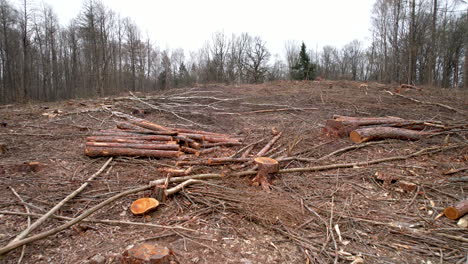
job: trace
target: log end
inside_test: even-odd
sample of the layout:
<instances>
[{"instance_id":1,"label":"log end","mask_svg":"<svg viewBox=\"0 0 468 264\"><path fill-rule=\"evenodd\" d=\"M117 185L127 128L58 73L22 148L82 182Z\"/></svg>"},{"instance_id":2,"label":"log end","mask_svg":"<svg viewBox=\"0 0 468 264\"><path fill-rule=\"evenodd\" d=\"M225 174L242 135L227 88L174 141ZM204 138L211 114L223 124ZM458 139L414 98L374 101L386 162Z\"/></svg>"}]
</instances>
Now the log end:
<instances>
[{"instance_id":1,"label":"log end","mask_svg":"<svg viewBox=\"0 0 468 264\"><path fill-rule=\"evenodd\" d=\"M159 206L159 201L153 198L142 198L133 202L130 208L130 209L134 215L141 215L151 211L152 210Z\"/></svg>"},{"instance_id":2,"label":"log end","mask_svg":"<svg viewBox=\"0 0 468 264\"><path fill-rule=\"evenodd\" d=\"M461 217L461 216L457 208L451 206L444 209L444 213L446 217L450 219L455 220Z\"/></svg>"},{"instance_id":3,"label":"log end","mask_svg":"<svg viewBox=\"0 0 468 264\"><path fill-rule=\"evenodd\" d=\"M351 141L353 141L355 143L361 143L367 141L367 138L362 137L356 130L354 130L350 132L350 137Z\"/></svg>"}]
</instances>

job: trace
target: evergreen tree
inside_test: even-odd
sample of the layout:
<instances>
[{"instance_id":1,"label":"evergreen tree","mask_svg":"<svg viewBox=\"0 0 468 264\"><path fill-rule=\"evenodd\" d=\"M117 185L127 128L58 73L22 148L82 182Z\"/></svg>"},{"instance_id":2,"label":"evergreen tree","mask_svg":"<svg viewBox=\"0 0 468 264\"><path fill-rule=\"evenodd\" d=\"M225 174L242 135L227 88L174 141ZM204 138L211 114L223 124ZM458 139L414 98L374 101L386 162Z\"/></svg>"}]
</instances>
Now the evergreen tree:
<instances>
[{"instance_id":1,"label":"evergreen tree","mask_svg":"<svg viewBox=\"0 0 468 264\"><path fill-rule=\"evenodd\" d=\"M298 80L311 80L315 79L316 71L316 66L312 63L310 62L310 58L306 51L306 45L302 41L301 49L299 53L299 57L298 61L292 68L293 75L293 79Z\"/></svg>"}]
</instances>

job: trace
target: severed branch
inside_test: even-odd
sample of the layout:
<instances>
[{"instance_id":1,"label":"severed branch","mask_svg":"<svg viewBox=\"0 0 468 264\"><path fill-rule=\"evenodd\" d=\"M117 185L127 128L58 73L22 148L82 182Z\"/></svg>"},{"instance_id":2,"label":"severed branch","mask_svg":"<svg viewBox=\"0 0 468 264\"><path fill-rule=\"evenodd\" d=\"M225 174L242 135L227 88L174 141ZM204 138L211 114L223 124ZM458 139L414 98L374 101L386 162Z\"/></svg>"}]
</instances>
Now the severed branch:
<instances>
[{"instance_id":1,"label":"severed branch","mask_svg":"<svg viewBox=\"0 0 468 264\"><path fill-rule=\"evenodd\" d=\"M74 197L87 187L92 180L103 172L105 168L109 165L113 158L112 157L107 160L105 164L83 184L76 190L65 198L35 222L23 231L12 240L8 245L9 246L14 245L19 241L25 237L32 231L47 220L50 216L60 209L65 203Z\"/></svg>"}]
</instances>

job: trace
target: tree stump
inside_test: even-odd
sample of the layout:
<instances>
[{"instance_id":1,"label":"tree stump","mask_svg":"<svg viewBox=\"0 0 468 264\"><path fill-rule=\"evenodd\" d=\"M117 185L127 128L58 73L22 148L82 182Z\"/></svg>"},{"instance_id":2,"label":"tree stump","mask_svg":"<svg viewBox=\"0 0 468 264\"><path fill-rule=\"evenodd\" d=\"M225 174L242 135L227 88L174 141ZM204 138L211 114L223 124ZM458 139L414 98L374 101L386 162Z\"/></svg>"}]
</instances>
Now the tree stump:
<instances>
[{"instance_id":1,"label":"tree stump","mask_svg":"<svg viewBox=\"0 0 468 264\"><path fill-rule=\"evenodd\" d=\"M163 246L144 243L142 244L134 245L124 251L121 258L121 263L124 264L169 264L173 258L173 252L168 248Z\"/></svg>"},{"instance_id":2,"label":"tree stump","mask_svg":"<svg viewBox=\"0 0 468 264\"><path fill-rule=\"evenodd\" d=\"M271 174L277 173L279 170L279 165L278 161L271 158L265 157L259 157L254 159L255 162L258 166L258 170L257 175L253 180L252 178L252 183L256 185L261 185L264 190L266 191L270 191L271 181Z\"/></svg>"},{"instance_id":3,"label":"tree stump","mask_svg":"<svg viewBox=\"0 0 468 264\"><path fill-rule=\"evenodd\" d=\"M159 206L159 201L153 198L142 198L133 202L130 208L133 214L136 215L141 215L146 213L154 209L158 206Z\"/></svg>"}]
</instances>

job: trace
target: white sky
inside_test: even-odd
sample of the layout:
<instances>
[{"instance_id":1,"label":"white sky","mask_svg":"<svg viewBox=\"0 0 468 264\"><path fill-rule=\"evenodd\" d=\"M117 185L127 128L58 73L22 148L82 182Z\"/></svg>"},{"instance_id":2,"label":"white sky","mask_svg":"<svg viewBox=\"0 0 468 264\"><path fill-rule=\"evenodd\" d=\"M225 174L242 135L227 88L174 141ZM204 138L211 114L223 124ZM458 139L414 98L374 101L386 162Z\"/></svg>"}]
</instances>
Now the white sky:
<instances>
[{"instance_id":1,"label":"white sky","mask_svg":"<svg viewBox=\"0 0 468 264\"><path fill-rule=\"evenodd\" d=\"M246 31L251 35L259 35L267 42L267 46L272 54L277 53L283 55L285 40L291 40L304 41L307 47L315 50L317 46L321 49L325 44L340 47L354 39L362 40L365 44L369 42L370 14L375 0L285 0L281 1L271 0L234 0L228 1L216 0L102 0L105 5L125 17L130 17L139 27L143 36L149 35L151 40L163 49L183 48L188 56L188 50L198 50L217 31L222 31L229 36L233 33L239 34ZM62 24L68 24L70 19L76 17L82 8L82 0L41 0L52 6Z\"/></svg>"}]
</instances>

